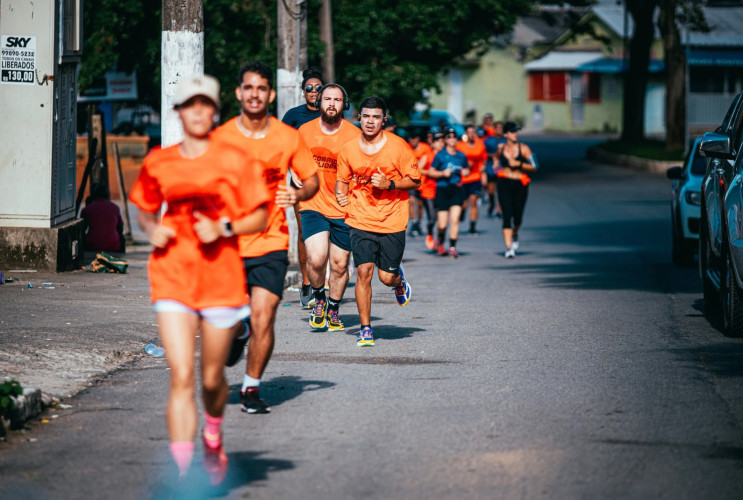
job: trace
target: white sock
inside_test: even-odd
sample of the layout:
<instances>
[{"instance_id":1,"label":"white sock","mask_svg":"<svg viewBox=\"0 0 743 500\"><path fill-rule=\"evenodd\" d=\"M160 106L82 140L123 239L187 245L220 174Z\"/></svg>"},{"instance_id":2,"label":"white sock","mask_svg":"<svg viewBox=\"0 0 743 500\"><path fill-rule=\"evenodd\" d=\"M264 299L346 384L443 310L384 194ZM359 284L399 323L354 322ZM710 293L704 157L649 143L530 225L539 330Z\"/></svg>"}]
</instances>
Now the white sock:
<instances>
[{"instance_id":1,"label":"white sock","mask_svg":"<svg viewBox=\"0 0 743 500\"><path fill-rule=\"evenodd\" d=\"M260 383L260 379L256 379L249 376L245 373L241 391L244 392L249 387L259 387Z\"/></svg>"}]
</instances>

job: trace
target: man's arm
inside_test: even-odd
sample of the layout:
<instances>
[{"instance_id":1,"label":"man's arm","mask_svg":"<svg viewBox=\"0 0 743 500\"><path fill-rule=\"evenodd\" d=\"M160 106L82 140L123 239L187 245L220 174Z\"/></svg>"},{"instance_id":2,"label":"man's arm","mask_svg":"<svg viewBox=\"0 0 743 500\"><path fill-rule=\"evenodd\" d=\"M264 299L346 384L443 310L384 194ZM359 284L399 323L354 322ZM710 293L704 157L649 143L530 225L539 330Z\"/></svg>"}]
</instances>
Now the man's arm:
<instances>
[{"instance_id":1,"label":"man's arm","mask_svg":"<svg viewBox=\"0 0 743 500\"><path fill-rule=\"evenodd\" d=\"M281 184L278 187L275 200L277 205L281 208L286 208L293 205L299 201L304 201L313 197L319 188L319 180L317 174L313 174L312 176L302 181L302 184L300 188L296 189L289 185Z\"/></svg>"},{"instance_id":2,"label":"man's arm","mask_svg":"<svg viewBox=\"0 0 743 500\"><path fill-rule=\"evenodd\" d=\"M336 181L335 191L336 199L341 207L345 207L348 203L348 197L349 183L341 181Z\"/></svg>"},{"instance_id":3,"label":"man's arm","mask_svg":"<svg viewBox=\"0 0 743 500\"><path fill-rule=\"evenodd\" d=\"M394 189L403 191L407 191L417 189L421 183L420 179L413 179L407 176L399 180L394 182ZM391 181L383 174L379 168L378 169L377 173L373 174L371 180L371 184L375 187L384 190L388 190L391 185Z\"/></svg>"}]
</instances>

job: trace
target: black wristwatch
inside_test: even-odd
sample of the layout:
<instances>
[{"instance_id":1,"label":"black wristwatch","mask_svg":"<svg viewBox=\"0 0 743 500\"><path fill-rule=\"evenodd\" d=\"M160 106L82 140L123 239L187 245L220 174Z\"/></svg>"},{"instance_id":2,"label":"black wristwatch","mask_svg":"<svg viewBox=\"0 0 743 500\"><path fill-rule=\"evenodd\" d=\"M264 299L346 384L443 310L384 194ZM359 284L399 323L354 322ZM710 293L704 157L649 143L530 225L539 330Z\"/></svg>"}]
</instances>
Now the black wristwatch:
<instances>
[{"instance_id":1,"label":"black wristwatch","mask_svg":"<svg viewBox=\"0 0 743 500\"><path fill-rule=\"evenodd\" d=\"M395 188L395 182L392 180L389 181L389 185L387 189L389 191L396 189Z\"/></svg>"}]
</instances>

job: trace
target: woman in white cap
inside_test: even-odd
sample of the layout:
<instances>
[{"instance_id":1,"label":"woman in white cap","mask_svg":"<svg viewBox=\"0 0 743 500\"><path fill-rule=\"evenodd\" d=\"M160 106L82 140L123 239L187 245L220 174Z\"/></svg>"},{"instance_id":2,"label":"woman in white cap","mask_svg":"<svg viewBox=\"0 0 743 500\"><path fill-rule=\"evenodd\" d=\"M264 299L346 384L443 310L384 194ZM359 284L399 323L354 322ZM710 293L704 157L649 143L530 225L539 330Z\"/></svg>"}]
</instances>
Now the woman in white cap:
<instances>
[{"instance_id":1,"label":"woman in white cap","mask_svg":"<svg viewBox=\"0 0 743 500\"><path fill-rule=\"evenodd\" d=\"M149 263L151 298L170 371L170 388L166 416L170 440L170 449L181 478L185 476L191 462L198 425L197 405L195 399L195 361L198 335L201 331L201 390L206 422L202 435L204 444L204 465L214 485L224 480L227 469L227 457L223 449L221 427L228 391L224 368L232 340L232 327L250 313L244 282L242 261L239 256L235 234L262 231L266 225L269 194L261 178L242 152L230 146L210 141L209 135L219 111L219 83L212 77L204 75L185 78L176 85L174 105L182 124L184 138L179 144L153 151L145 159L138 179L131 191L130 200L141 209L137 220L154 247Z\"/></svg>"},{"instance_id":2,"label":"woman in white cap","mask_svg":"<svg viewBox=\"0 0 743 500\"><path fill-rule=\"evenodd\" d=\"M504 126L504 136L507 142L499 144L495 156L502 168L498 173L497 192L502 209L503 219L503 227L502 231L506 250L504 256L508 258L513 258L518 247L518 232L521 225L528 192L528 185L531 180L525 172L535 172L537 168L536 159L528 145L518 142L518 132L520 128L515 122L506 122Z\"/></svg>"}]
</instances>

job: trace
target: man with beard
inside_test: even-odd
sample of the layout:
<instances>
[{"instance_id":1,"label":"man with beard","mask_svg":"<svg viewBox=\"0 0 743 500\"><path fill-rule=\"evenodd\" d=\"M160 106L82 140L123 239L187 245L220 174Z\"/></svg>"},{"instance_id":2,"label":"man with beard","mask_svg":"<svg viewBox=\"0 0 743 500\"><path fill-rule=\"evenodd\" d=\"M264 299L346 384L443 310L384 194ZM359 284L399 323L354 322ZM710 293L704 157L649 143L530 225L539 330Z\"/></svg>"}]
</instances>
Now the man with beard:
<instances>
[{"instance_id":1,"label":"man with beard","mask_svg":"<svg viewBox=\"0 0 743 500\"><path fill-rule=\"evenodd\" d=\"M345 222L345 210L341 208L335 197L335 189L338 153L343 144L359 136L362 132L351 123L343 118L343 113L350 105L345 89L340 85L332 83L324 86L319 92L318 100L321 116L299 127L299 134L311 150L318 169L319 189L314 197L299 204L304 241L307 252L307 271L310 281L314 302L309 321L311 327L315 329L327 328L332 331L343 330L344 326L339 316L339 307L349 279L348 264L351 249L349 227ZM329 293L326 297L324 285L328 260L330 264Z\"/></svg>"},{"instance_id":2,"label":"man with beard","mask_svg":"<svg viewBox=\"0 0 743 500\"><path fill-rule=\"evenodd\" d=\"M272 86L273 71L265 64L258 62L247 62L240 70L235 94L241 105L241 114L216 129L212 134L214 141L224 141L239 147L251 158L257 159L263 169L262 174L272 198L268 205L268 223L265 231L239 237L239 251L244 263L248 291L251 300L252 314L247 324L239 324L227 364L232 367L241 357L248 339L252 337L248 350L246 372L241 390L241 410L248 413L268 413L271 409L258 395L260 380L269 361L274 347L274 325L277 307L282 297L288 263L289 234L285 209L314 195L318 186L317 170L309 150L295 129L268 115L268 106L274 101L276 93ZM287 174L290 167L302 184L299 189L287 185Z\"/></svg>"}]
</instances>

